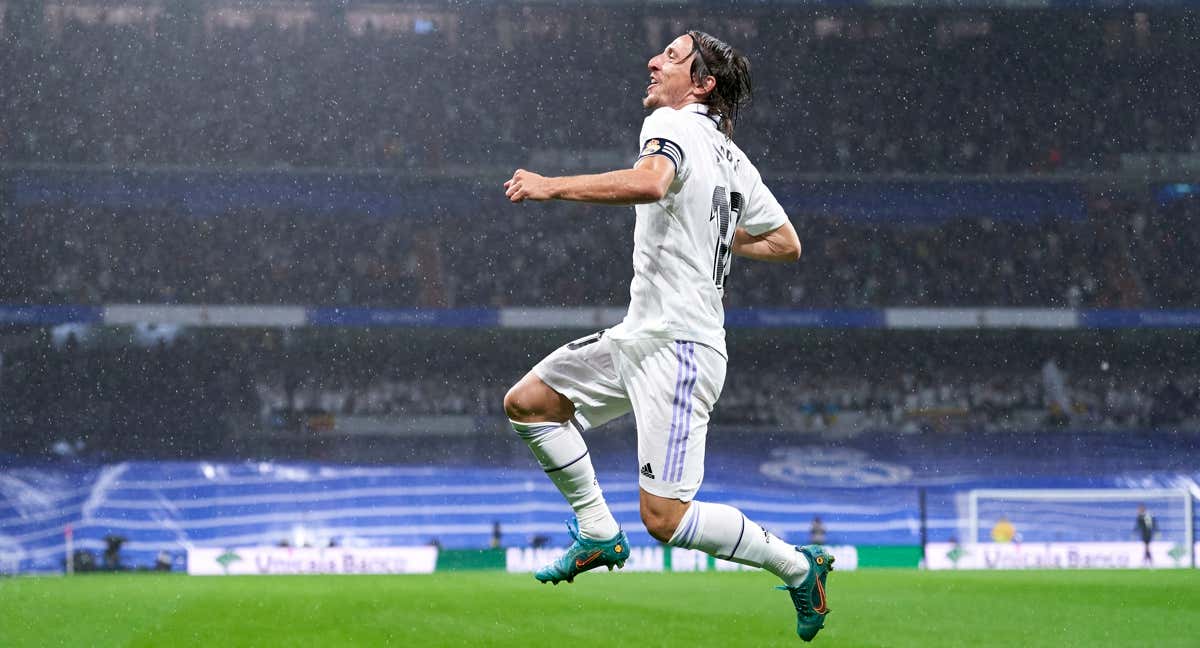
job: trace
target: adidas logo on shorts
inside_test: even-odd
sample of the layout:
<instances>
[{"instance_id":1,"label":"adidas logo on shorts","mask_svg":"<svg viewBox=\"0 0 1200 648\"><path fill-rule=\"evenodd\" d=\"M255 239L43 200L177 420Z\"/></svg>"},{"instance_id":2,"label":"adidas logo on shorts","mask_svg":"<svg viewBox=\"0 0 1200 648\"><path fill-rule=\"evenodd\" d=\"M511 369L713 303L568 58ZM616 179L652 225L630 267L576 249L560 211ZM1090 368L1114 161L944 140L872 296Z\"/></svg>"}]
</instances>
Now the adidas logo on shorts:
<instances>
[{"instance_id":1,"label":"adidas logo on shorts","mask_svg":"<svg viewBox=\"0 0 1200 648\"><path fill-rule=\"evenodd\" d=\"M652 470L650 462L641 467L640 474L650 479L655 479L655 476Z\"/></svg>"}]
</instances>

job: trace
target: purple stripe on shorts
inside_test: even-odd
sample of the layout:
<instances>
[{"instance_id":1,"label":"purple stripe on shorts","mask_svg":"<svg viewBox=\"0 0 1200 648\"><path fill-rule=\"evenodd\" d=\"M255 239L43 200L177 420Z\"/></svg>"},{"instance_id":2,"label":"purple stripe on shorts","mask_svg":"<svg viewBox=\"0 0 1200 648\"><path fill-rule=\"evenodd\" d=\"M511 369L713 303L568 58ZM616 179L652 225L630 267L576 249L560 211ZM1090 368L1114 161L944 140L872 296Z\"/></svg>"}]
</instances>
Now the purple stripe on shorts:
<instances>
[{"instance_id":1,"label":"purple stripe on shorts","mask_svg":"<svg viewBox=\"0 0 1200 648\"><path fill-rule=\"evenodd\" d=\"M691 425L690 426L693 401L694 389L699 377L698 366L695 359L695 344L688 342L688 359L692 372L692 377L688 389L686 404L686 411L683 419L682 432L682 437L678 443L678 460L677 460L675 481L680 481L683 475L684 459L687 448L687 443L690 437Z\"/></svg>"},{"instance_id":2,"label":"purple stripe on shorts","mask_svg":"<svg viewBox=\"0 0 1200 648\"><path fill-rule=\"evenodd\" d=\"M666 482L670 481L669 476L672 471L672 454L670 450L673 442L678 432L677 426L682 412L683 393L687 378L686 362L682 347L683 343L675 340L675 354L679 363L677 370L677 376L674 394L672 419L668 435L662 479Z\"/></svg>"},{"instance_id":3,"label":"purple stripe on shorts","mask_svg":"<svg viewBox=\"0 0 1200 648\"><path fill-rule=\"evenodd\" d=\"M690 372L690 376L686 389L685 399L681 406L681 422L675 443L673 465L673 474L668 475L667 481L677 482L682 479L683 468L687 445L690 434L690 422L692 410L692 399L694 388L698 378L698 368L695 361L695 343L687 342L686 347L687 355L686 359Z\"/></svg>"},{"instance_id":4,"label":"purple stripe on shorts","mask_svg":"<svg viewBox=\"0 0 1200 648\"><path fill-rule=\"evenodd\" d=\"M687 361L686 342L680 341L675 341L675 352L678 362L677 379L673 403L672 423L665 448L665 460L664 473L662 478L664 482L671 482L671 476L675 471L675 457L674 448L681 431L681 420L686 408L687 388L690 378L690 366Z\"/></svg>"}]
</instances>

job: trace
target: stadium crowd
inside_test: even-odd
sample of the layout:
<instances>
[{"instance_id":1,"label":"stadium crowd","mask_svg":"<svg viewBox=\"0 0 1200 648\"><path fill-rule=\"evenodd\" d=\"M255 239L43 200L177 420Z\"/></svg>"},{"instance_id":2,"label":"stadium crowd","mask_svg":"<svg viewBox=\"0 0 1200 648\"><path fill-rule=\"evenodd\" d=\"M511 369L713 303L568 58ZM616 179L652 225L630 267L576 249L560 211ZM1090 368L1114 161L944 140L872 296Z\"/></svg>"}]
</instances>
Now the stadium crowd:
<instances>
[{"instance_id":1,"label":"stadium crowd","mask_svg":"<svg viewBox=\"0 0 1200 648\"><path fill-rule=\"evenodd\" d=\"M499 214L416 222L401 218L293 216L284 211L252 210L205 218L180 216L164 210L26 209L0 211L0 303L37 304L178 303L401 307L625 306L631 271L632 211L590 206L571 206L545 210L509 210ZM736 260L727 287L727 307L838 308L941 306L992 306L1130 308L1149 307L1194 308L1200 306L1191 278L1200 273L1200 200L1180 200L1172 203L1097 201L1089 218L1028 221L961 219L935 224L894 224L805 215L793 216L805 248L801 263L783 266Z\"/></svg>"},{"instance_id":2,"label":"stadium crowd","mask_svg":"<svg viewBox=\"0 0 1200 648\"><path fill-rule=\"evenodd\" d=\"M757 100L737 138L754 159L777 172L910 173L1055 172L1114 168L1123 153L1200 152L1200 50L1194 46L1196 16L1176 13L1012 13L801 10L794 6L720 9L672 10L655 6L612 13L595 6L499 5L489 10L341 4L328 8L213 3L188 14L180 3L159 11L85 11L65 2L37 38L19 34L11 22L0 34L0 161L42 163L159 164L410 168L423 172L491 164L560 166L589 157L627 163L635 149L646 60L682 29L710 23L755 60Z\"/></svg>"},{"instance_id":3,"label":"stadium crowd","mask_svg":"<svg viewBox=\"0 0 1200 648\"><path fill-rule=\"evenodd\" d=\"M714 425L730 428L769 426L792 433L815 432L855 433L873 430L894 430L905 433L1008 430L1012 431L1057 427L1130 429L1177 424L1200 417L1200 372L1163 379L1155 379L1150 372L1118 378L1099 371L1079 375L1066 394L1065 408L1048 395L1042 375L1036 371L989 374L973 368L943 368L929 373L894 368L869 380L847 373L790 375L785 371L763 371L759 359L750 358L750 369L730 376L712 418ZM280 413L305 412L315 415L389 417L443 415L493 416L508 384L476 379L422 381L388 376L357 384L349 380L333 381L323 376L291 386L278 382L257 382L255 390L261 420L291 420Z\"/></svg>"},{"instance_id":4,"label":"stadium crowd","mask_svg":"<svg viewBox=\"0 0 1200 648\"><path fill-rule=\"evenodd\" d=\"M0 352L0 424L6 430L0 452L145 457L196 457L229 454L231 438L260 433L311 434L333 444L344 437L337 423L358 417L397 422L447 416L503 421L500 404L506 389L553 341L540 339L535 343L511 333L442 333L417 339L408 334L309 333L302 336L253 331L150 336L138 344L104 331L52 336L43 330L20 343L11 335ZM845 435L884 430L910 435L1058 428L1083 430L1196 429L1200 424L1200 373L1179 357L1178 340L1128 341L1098 366L1076 348L1096 348L1096 338L1022 342L1003 338L947 340L929 333L885 340L846 332L812 343L733 341L735 357L712 423L722 429L767 428L785 435L822 434ZM1014 358L1010 351L1017 344L1026 353ZM1053 350L1062 358L1039 357Z\"/></svg>"}]
</instances>

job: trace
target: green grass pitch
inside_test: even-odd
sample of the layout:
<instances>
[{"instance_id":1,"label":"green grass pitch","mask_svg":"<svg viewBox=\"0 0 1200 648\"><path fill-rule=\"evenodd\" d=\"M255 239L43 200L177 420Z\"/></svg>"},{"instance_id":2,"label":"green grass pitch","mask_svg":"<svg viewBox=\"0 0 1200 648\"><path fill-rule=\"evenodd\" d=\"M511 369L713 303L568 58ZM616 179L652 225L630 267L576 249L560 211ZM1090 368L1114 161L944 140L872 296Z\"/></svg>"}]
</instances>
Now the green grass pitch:
<instances>
[{"instance_id":1,"label":"green grass pitch","mask_svg":"<svg viewBox=\"0 0 1200 648\"><path fill-rule=\"evenodd\" d=\"M425 576L338 576L198 577L140 574L0 579L0 646L324 646L519 646L523 647L796 646L793 612L785 593L773 590L774 578L762 573L731 572L684 574L588 573L570 585L538 585L531 576L486 572L451 572ZM1159 647L1200 645L1200 571L944 572L867 570L831 574L828 591L832 613L813 645L867 647L940 646Z\"/></svg>"}]
</instances>

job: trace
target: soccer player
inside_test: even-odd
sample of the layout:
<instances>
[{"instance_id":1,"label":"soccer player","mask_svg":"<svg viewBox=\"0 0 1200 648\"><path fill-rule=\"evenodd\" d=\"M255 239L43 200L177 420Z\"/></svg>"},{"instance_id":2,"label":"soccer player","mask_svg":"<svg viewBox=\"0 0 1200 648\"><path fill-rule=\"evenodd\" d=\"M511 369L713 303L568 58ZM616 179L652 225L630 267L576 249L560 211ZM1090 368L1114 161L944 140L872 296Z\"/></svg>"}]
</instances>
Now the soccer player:
<instances>
[{"instance_id":1,"label":"soccer player","mask_svg":"<svg viewBox=\"0 0 1200 648\"><path fill-rule=\"evenodd\" d=\"M642 105L652 111L644 120L639 141L640 152L633 168L573 177L547 177L519 168L504 186L511 202L552 199L636 206L631 302L625 319L613 328L576 340L552 352L507 392L504 405L513 427L576 513L567 526L574 543L563 555L534 574L542 582L572 581L579 573L602 566L622 566L628 557L628 542L607 506L581 433L631 411L636 419L641 518L651 536L674 546L697 549L720 558L765 569L781 578L795 605L799 637L810 641L822 627L827 609L824 586L834 559L820 546L791 547L732 507L693 499L701 485L708 417L722 389L727 365L722 298L733 255L764 261L793 262L802 250L793 226L751 162L731 139L739 108L748 102L751 89L748 59L723 42L697 30L681 35L648 62L650 80Z\"/></svg>"},{"instance_id":2,"label":"soccer player","mask_svg":"<svg viewBox=\"0 0 1200 648\"><path fill-rule=\"evenodd\" d=\"M1154 536L1157 530L1157 523L1153 515L1149 512L1144 504L1139 504L1137 508L1137 516L1135 522L1135 531L1142 541L1144 545L1144 554L1143 561L1146 566L1151 566L1153 562L1151 547Z\"/></svg>"}]
</instances>

